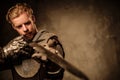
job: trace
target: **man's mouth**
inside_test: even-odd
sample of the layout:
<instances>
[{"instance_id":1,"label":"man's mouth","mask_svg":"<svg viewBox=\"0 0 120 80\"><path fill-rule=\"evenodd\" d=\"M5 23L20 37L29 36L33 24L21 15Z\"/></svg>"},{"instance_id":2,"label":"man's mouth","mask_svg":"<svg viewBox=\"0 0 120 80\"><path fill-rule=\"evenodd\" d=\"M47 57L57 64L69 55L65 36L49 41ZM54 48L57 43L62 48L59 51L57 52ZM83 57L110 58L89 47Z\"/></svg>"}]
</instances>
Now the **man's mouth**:
<instances>
[{"instance_id":1,"label":"man's mouth","mask_svg":"<svg viewBox=\"0 0 120 80\"><path fill-rule=\"evenodd\" d=\"M30 38L34 37L33 36L32 32L28 32L30 33L25 34L25 37Z\"/></svg>"}]
</instances>

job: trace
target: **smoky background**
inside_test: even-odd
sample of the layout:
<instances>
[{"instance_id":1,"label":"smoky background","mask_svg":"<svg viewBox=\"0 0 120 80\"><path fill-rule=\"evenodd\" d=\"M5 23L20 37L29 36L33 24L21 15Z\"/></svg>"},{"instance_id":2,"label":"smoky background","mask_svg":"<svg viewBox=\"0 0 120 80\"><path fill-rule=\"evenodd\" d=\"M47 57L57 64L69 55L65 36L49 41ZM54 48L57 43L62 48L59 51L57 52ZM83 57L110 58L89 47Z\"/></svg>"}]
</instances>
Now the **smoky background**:
<instances>
[{"instance_id":1,"label":"smoky background","mask_svg":"<svg viewBox=\"0 0 120 80\"><path fill-rule=\"evenodd\" d=\"M18 34L11 28L10 24L7 23L5 19L5 15L8 9L14 4L18 2L25 2L31 5L32 9L33 8L36 19L36 23L38 28L40 29L44 28L51 32L52 32L58 35L60 40L63 45L65 52L65 60L71 63L80 70L91 80L119 80L120 78L120 36L119 38L120 30L120 10L119 6L120 4L118 1L112 0L20 0L22 1L16 0L17 1L11 0L5 0L0 6L0 10L1 20L0 25L1 23L0 30L0 45L3 46L7 44L12 38L17 36ZM5 70L7 71L2 71L0 74L0 80L12 80L12 78L10 70ZM77 77L66 71L65 70L65 74L63 80L80 80ZM7 75L9 77L6 77L6 73Z\"/></svg>"}]
</instances>

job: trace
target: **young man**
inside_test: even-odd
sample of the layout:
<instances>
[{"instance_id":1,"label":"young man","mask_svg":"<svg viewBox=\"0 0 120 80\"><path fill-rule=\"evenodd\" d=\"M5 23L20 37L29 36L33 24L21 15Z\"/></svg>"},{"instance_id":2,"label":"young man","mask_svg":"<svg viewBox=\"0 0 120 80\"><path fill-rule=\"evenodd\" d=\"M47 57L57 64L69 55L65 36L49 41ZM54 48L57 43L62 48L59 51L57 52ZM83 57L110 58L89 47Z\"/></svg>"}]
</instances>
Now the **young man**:
<instances>
[{"instance_id":1,"label":"young man","mask_svg":"<svg viewBox=\"0 0 120 80\"><path fill-rule=\"evenodd\" d=\"M16 38L10 41L4 48L0 48L0 64L1 68L0 70L7 69L11 69L13 77L14 80L62 80L64 72L64 69L63 69L56 64L49 60L46 55L43 54L44 50L43 52L37 52L34 47L29 46L29 42L30 43L33 41L42 46L53 53L54 55L58 55L60 57L64 58L64 51L62 46L58 39L58 38L55 34L47 32L48 31L42 30L38 31L36 27L35 20L35 18L33 14L33 11L30 6L29 6L25 3L19 3L9 9L7 14L6 17L7 21L12 25L12 27L21 35Z\"/></svg>"}]
</instances>

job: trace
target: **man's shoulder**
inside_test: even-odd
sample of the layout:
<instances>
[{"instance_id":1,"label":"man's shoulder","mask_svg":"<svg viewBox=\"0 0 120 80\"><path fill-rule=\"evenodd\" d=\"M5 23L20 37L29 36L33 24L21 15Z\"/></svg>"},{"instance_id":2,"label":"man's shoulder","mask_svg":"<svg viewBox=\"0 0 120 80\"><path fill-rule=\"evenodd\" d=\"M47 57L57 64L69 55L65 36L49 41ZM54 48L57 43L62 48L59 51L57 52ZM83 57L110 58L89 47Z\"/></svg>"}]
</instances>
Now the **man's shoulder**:
<instances>
[{"instance_id":1,"label":"man's shoulder","mask_svg":"<svg viewBox=\"0 0 120 80\"><path fill-rule=\"evenodd\" d=\"M38 33L36 34L41 35L38 37L46 38L47 39L52 37L55 36L57 37L58 36L54 33L50 32L45 29L38 31Z\"/></svg>"},{"instance_id":2,"label":"man's shoulder","mask_svg":"<svg viewBox=\"0 0 120 80\"><path fill-rule=\"evenodd\" d=\"M38 40L42 40L46 41L53 37L57 37L57 35L53 33L48 31L45 29L41 30L39 30L37 34L35 36L33 40L34 41Z\"/></svg>"}]
</instances>

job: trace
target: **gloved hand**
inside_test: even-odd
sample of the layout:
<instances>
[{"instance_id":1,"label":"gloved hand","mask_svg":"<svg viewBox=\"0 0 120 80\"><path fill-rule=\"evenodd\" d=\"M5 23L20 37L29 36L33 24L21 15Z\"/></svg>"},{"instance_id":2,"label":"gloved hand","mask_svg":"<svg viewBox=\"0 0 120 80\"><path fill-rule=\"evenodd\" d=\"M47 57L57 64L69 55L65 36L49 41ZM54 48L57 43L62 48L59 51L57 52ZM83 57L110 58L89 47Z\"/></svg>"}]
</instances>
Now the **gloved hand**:
<instances>
[{"instance_id":1,"label":"gloved hand","mask_svg":"<svg viewBox=\"0 0 120 80\"><path fill-rule=\"evenodd\" d=\"M16 54L24 47L28 44L23 38L23 36L19 36L15 38L8 43L3 49L4 53L4 57L10 57L15 55Z\"/></svg>"}]
</instances>

